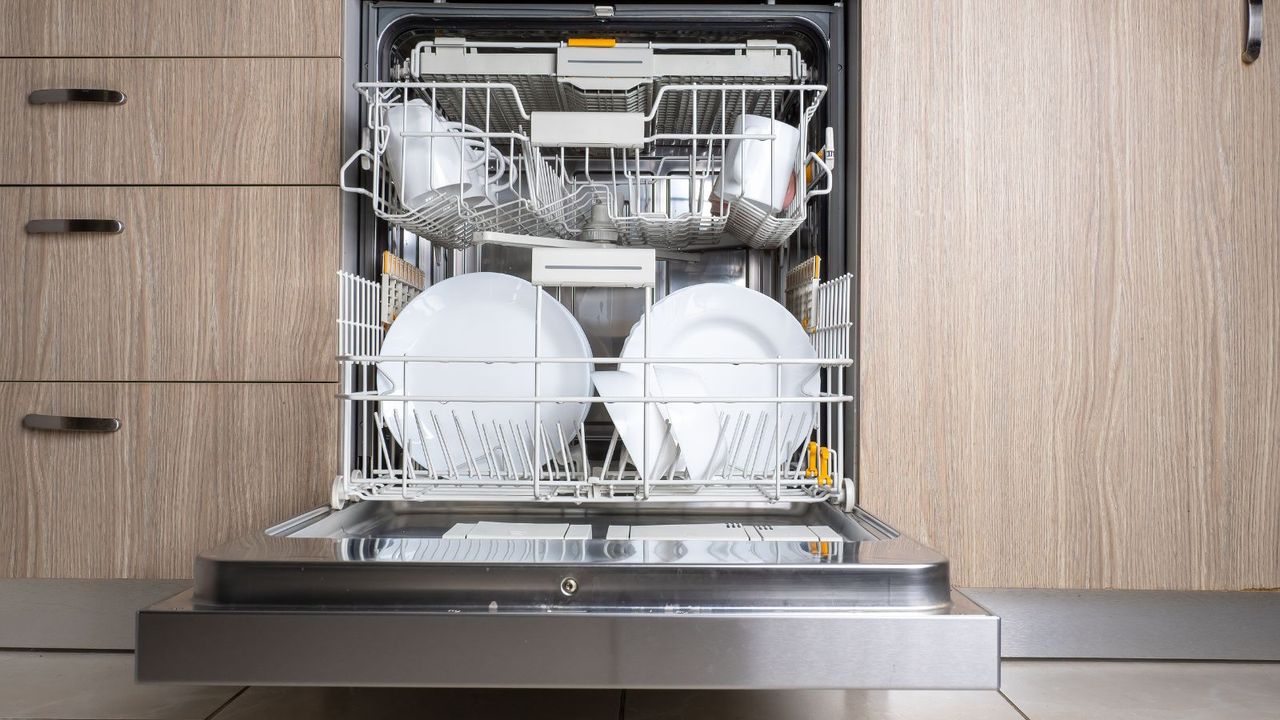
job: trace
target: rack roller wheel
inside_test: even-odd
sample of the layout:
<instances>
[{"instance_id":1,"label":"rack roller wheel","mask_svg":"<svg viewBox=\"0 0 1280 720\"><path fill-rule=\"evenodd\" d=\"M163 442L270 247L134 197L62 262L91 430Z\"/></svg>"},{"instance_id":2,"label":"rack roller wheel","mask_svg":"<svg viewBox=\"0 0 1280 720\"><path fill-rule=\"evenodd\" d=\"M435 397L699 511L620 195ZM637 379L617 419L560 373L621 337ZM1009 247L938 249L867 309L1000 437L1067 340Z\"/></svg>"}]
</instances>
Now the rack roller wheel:
<instances>
[{"instance_id":1,"label":"rack roller wheel","mask_svg":"<svg viewBox=\"0 0 1280 720\"><path fill-rule=\"evenodd\" d=\"M340 510L344 508L348 501L345 491L345 485L342 476L336 476L331 488L330 506L335 510Z\"/></svg>"}]
</instances>

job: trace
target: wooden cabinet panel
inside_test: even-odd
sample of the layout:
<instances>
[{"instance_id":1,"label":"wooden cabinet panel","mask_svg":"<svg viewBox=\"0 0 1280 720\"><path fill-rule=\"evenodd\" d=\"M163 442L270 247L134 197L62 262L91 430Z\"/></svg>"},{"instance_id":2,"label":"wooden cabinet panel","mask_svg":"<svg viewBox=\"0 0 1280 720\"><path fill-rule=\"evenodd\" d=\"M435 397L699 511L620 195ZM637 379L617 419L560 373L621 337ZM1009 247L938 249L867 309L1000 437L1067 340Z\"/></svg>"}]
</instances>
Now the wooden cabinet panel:
<instances>
[{"instance_id":1,"label":"wooden cabinet panel","mask_svg":"<svg viewBox=\"0 0 1280 720\"><path fill-rule=\"evenodd\" d=\"M860 499L867 508L947 553L958 585L1069 588L1243 589L1280 587L1280 145L1280 53L1266 53L1251 67L1241 64L1242 3L1064 0L1030 3L883 1L862 3L861 328Z\"/></svg>"},{"instance_id":2,"label":"wooden cabinet panel","mask_svg":"<svg viewBox=\"0 0 1280 720\"><path fill-rule=\"evenodd\" d=\"M0 108L9 126L0 136L0 184L335 184L340 160L341 61L335 58L309 59L0 59ZM53 88L92 88L122 91L127 99L121 106L89 103L30 105L27 97L34 90Z\"/></svg>"},{"instance_id":3,"label":"wooden cabinet panel","mask_svg":"<svg viewBox=\"0 0 1280 720\"><path fill-rule=\"evenodd\" d=\"M0 537L5 541L7 561L0 568L2 577L125 578L190 578L195 553L229 539L257 531L326 502L334 470L336 419L333 384L219 384L1 383L0 392L0 466L5 467L5 500L0 505ZM19 425L27 413L115 417L122 421L118 432L105 434L31 431Z\"/></svg>"},{"instance_id":4,"label":"wooden cabinet panel","mask_svg":"<svg viewBox=\"0 0 1280 720\"><path fill-rule=\"evenodd\" d=\"M341 56L342 0L0 0L0 45L5 55L14 57L271 56Z\"/></svg>"},{"instance_id":5,"label":"wooden cabinet panel","mask_svg":"<svg viewBox=\"0 0 1280 720\"><path fill-rule=\"evenodd\" d=\"M334 270L338 267L340 190L333 187L0 187L0 253L7 261L0 273L0 380L328 381L334 378L336 300ZM125 228L120 234L27 234L23 228L29 219L98 218L121 220Z\"/></svg>"}]
</instances>

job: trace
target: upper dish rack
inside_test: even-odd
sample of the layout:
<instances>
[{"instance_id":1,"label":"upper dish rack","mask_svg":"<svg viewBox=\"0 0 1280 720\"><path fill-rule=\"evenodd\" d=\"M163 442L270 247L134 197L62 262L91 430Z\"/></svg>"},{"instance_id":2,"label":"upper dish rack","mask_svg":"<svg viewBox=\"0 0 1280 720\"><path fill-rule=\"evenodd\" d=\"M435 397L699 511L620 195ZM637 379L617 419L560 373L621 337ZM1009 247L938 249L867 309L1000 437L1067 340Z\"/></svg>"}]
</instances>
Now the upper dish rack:
<instances>
[{"instance_id":1,"label":"upper dish rack","mask_svg":"<svg viewBox=\"0 0 1280 720\"><path fill-rule=\"evenodd\" d=\"M809 199L830 193L835 156L833 133L810 127L826 93L826 86L806 83L807 70L793 47L764 42L733 44L618 44L608 47L579 47L561 43L484 43L439 39L419 45L392 82L357 83L365 106L366 143L342 166L342 188L370 198L375 215L436 245L456 249L471 246L484 231L669 249L694 249L740 244L762 249L779 248L806 221ZM480 169L449 168L457 176L438 189L405 197L402 168L434 158L436 143L464 144ZM721 186L761 173L769 178L764 200ZM773 145L784 132L796 135L794 153L763 152L753 149ZM347 182L350 170L358 160L369 173L369 188ZM734 127L753 115L766 129ZM735 143L754 148L734 154Z\"/></svg>"}]
</instances>

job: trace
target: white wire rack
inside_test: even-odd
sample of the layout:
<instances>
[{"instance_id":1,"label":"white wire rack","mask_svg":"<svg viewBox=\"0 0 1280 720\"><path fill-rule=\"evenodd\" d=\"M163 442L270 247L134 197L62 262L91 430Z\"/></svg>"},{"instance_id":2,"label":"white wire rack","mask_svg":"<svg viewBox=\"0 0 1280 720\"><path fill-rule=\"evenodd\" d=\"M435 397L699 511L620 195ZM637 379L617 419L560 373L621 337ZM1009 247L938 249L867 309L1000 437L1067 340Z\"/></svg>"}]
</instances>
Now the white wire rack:
<instances>
[{"instance_id":1,"label":"white wire rack","mask_svg":"<svg viewBox=\"0 0 1280 720\"><path fill-rule=\"evenodd\" d=\"M404 78L452 82L508 82L518 88L518 95L495 97L496 106L480 104L476 95L471 95L468 113L475 118L492 111L499 130L513 130L520 124L523 111L643 112L653 106L654 95L663 85L766 84L795 84L804 81L809 71L796 46L764 38L744 42L478 41L460 37L439 37L418 43L400 73ZM672 102L654 117L656 132L678 132L686 127L679 107ZM758 96L746 112L765 113L764 99ZM463 110L446 97L448 115L457 117ZM517 96L525 101L521 107L509 103Z\"/></svg>"},{"instance_id":2,"label":"white wire rack","mask_svg":"<svg viewBox=\"0 0 1280 720\"><path fill-rule=\"evenodd\" d=\"M477 231L598 240L620 245L680 249L720 246L734 242L761 249L779 248L804 223L811 199L831 192L835 152L832 132L819 133L809 126L826 94L826 86L799 83L665 84L653 91L651 104L644 113L602 113L576 118L589 127L608 127L627 120L640 129L614 146L602 141L549 140L533 130L535 113L512 82L436 81L356 83L366 106L366 143L341 168L342 189L368 197L375 215L439 246L458 249L470 246ZM798 151L784 161L767 151L768 166L738 164L737 176L766 173L773 203L717 197L718 178L726 172L726 154L735 142L773 143L778 134L735 130L735 122L744 115L755 115L799 129ZM407 150L416 141L420 149L436 142L465 142L485 163L480 173L463 171L442 190L404 199L399 174L407 164L429 162L432 154ZM785 175L795 187L784 196L774 192L774 162L789 162ZM436 112L443 125L423 131L408 122L411 112ZM347 181L356 162L369 171L369 187ZM552 105L561 95L533 99L536 106Z\"/></svg>"},{"instance_id":3,"label":"white wire rack","mask_svg":"<svg viewBox=\"0 0 1280 720\"><path fill-rule=\"evenodd\" d=\"M378 356L383 336L377 283L340 271L339 336L341 463L334 490L335 505L351 500L594 502L816 502L843 498L845 407L853 399L845 394L844 371L850 364L852 276L844 276L821 284L817 291L816 318L811 338L817 358L571 358L538 356L465 358L438 356ZM607 368L621 364L728 365L756 364L773 368L780 379L786 367L814 366L821 380L819 395L733 396L688 398L656 394L648 385L640 396L559 396L531 393L505 397L422 396L380 392L376 378L379 362L401 367L454 363L546 367L559 363L575 363ZM696 481L676 462L658 478L641 473L616 430L589 439L586 425L567 426L538 419L541 409L560 403L639 403L660 411L666 403L750 404L770 410L721 414L715 446L727 450L708 475ZM486 402L529 403L535 407L534 422L519 427L478 420L473 408ZM797 403L816 406L813 427L798 427L784 419L784 408ZM680 446L669 433L656 441L680 453ZM652 287L647 288L643 323L654 298ZM542 333L541 293L534 332ZM788 455L779 448L799 447ZM767 459L783 457L776 465Z\"/></svg>"}]
</instances>

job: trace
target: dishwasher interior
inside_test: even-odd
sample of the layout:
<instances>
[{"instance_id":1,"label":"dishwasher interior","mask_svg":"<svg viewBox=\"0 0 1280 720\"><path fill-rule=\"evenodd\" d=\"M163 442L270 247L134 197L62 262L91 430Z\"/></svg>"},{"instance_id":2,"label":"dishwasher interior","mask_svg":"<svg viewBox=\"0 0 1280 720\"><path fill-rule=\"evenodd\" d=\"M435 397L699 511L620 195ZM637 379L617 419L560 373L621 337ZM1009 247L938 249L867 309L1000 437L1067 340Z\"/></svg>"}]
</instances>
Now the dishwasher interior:
<instances>
[{"instance_id":1,"label":"dishwasher interior","mask_svg":"<svg viewBox=\"0 0 1280 720\"><path fill-rule=\"evenodd\" d=\"M362 51L355 93L358 145L341 169L341 186L356 200L355 225L337 280L339 454L327 505L198 556L193 590L139 613L138 676L142 680L274 684L480 685L590 687L992 687L998 678L998 620L951 589L947 560L857 507L856 239L845 147L855 147L856 87L850 51L856 20L844 6L551 6L367 2L360 5ZM513 294L530 286L530 331L512 330L482 314L393 352L395 323L411 315L416 297L446 308L442 290L467 278ZM747 354L695 341L706 326L691 324L661 335L662 312L683 300L679 313L736 316L745 333L776 334L775 311L798 340ZM583 352L559 354L551 340L562 315L581 329ZM313 637L327 625L357 632L340 654ZM501 350L472 352L469 338L501 333ZM538 662L547 644L573 650L561 664ZM428 639L463 645L425 654L416 644ZM180 649L193 641L219 650L194 658ZM230 659L245 642L256 650L252 659ZM635 385L611 389L624 371ZM413 153L434 158L428 173Z\"/></svg>"}]
</instances>

